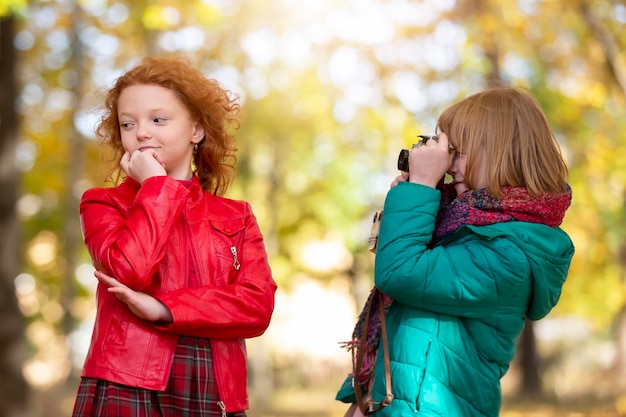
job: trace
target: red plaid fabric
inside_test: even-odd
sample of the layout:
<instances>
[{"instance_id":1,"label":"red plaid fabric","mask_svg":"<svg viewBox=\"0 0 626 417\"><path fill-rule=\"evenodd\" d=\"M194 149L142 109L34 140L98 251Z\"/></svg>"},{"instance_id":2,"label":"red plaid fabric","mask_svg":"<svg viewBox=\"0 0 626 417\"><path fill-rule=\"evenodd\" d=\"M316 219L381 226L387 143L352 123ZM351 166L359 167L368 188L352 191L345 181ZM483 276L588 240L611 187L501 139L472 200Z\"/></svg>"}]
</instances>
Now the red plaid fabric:
<instances>
[{"instance_id":1,"label":"red plaid fabric","mask_svg":"<svg viewBox=\"0 0 626 417\"><path fill-rule=\"evenodd\" d=\"M200 417L225 416L222 411L214 378L209 340L184 336L180 338L174 358L169 382L165 391L156 391L122 385L103 380L91 378L83 378L80 383L72 417ZM246 417L245 411L228 413L228 417Z\"/></svg>"}]
</instances>

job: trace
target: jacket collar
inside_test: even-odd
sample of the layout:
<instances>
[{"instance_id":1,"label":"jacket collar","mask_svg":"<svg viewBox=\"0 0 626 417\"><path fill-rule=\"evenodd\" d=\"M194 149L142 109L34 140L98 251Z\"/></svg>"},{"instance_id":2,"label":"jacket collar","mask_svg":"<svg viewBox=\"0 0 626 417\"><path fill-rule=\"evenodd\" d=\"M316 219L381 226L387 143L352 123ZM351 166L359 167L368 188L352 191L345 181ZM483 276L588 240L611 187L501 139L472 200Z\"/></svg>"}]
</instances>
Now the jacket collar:
<instances>
[{"instance_id":1,"label":"jacket collar","mask_svg":"<svg viewBox=\"0 0 626 417\"><path fill-rule=\"evenodd\" d=\"M190 191L190 202L192 206L199 204L203 198L204 194L204 190L203 190L199 181L198 177L194 174L191 181L191 185L189 189Z\"/></svg>"},{"instance_id":2,"label":"jacket collar","mask_svg":"<svg viewBox=\"0 0 626 417\"><path fill-rule=\"evenodd\" d=\"M204 196L204 192L198 178L195 174L192 178L188 187L190 194L189 202L191 206L195 206L201 202ZM123 187L127 187L133 191L136 192L141 188L141 184L137 181L131 177L127 177L122 184ZM183 183L186 181L181 181L173 179L170 180ZM209 193L207 194L214 195Z\"/></svg>"}]
</instances>

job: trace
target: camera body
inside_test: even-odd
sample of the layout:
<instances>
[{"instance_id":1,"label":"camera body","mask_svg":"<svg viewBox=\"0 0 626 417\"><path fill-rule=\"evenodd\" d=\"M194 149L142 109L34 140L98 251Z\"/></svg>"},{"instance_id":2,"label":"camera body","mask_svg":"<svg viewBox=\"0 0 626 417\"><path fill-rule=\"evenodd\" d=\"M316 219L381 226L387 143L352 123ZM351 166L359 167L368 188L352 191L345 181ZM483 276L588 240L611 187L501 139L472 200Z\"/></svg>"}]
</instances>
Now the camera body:
<instances>
[{"instance_id":1,"label":"camera body","mask_svg":"<svg viewBox=\"0 0 626 417\"><path fill-rule=\"evenodd\" d=\"M398 170L405 172L409 172L409 149L401 149L398 157L397 166ZM434 135L431 136L427 135L417 135L421 139L417 143L412 146L417 147L425 145L429 141L427 140L433 139L438 142L438 136Z\"/></svg>"}]
</instances>

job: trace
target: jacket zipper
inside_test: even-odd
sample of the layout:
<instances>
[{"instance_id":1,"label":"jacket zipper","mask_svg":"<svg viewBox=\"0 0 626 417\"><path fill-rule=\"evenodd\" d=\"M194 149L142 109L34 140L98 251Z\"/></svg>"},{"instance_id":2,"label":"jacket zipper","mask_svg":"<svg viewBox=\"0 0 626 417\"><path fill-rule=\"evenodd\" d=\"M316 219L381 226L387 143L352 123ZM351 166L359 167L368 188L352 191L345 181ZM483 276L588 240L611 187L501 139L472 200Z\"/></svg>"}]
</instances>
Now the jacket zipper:
<instances>
[{"instance_id":1,"label":"jacket zipper","mask_svg":"<svg viewBox=\"0 0 626 417\"><path fill-rule=\"evenodd\" d=\"M225 405L223 401L218 401L217 404L220 407L221 411L221 417L227 417L226 409Z\"/></svg>"},{"instance_id":2,"label":"jacket zipper","mask_svg":"<svg viewBox=\"0 0 626 417\"><path fill-rule=\"evenodd\" d=\"M214 231L215 235L216 236L221 240L228 245L231 245L230 248L231 253L233 258L233 263L232 265L235 270L239 272L241 265L238 258L238 254L236 246L231 244L233 243L225 237L227 236L222 235L220 232Z\"/></svg>"},{"instance_id":3,"label":"jacket zipper","mask_svg":"<svg viewBox=\"0 0 626 417\"><path fill-rule=\"evenodd\" d=\"M240 264L238 259L237 250L235 246L231 246L231 248L230 249L233 256L233 265L234 269L238 271L239 270L241 265Z\"/></svg>"}]
</instances>

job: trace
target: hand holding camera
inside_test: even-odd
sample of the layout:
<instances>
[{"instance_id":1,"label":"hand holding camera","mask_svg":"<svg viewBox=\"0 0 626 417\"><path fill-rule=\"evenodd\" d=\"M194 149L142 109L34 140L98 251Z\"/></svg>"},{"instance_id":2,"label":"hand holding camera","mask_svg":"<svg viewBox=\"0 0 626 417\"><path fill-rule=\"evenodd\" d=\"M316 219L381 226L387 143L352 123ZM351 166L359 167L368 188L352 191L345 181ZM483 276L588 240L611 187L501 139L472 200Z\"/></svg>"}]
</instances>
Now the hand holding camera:
<instances>
[{"instance_id":1,"label":"hand holding camera","mask_svg":"<svg viewBox=\"0 0 626 417\"><path fill-rule=\"evenodd\" d=\"M411 182L437 188L445 174L449 169L453 161L455 150L449 143L447 135L443 132L437 136L419 135L420 141L413 145L411 149L401 149L398 159L398 169L406 173L410 173L410 176L403 175L402 177ZM396 181L401 181L399 177Z\"/></svg>"}]
</instances>

